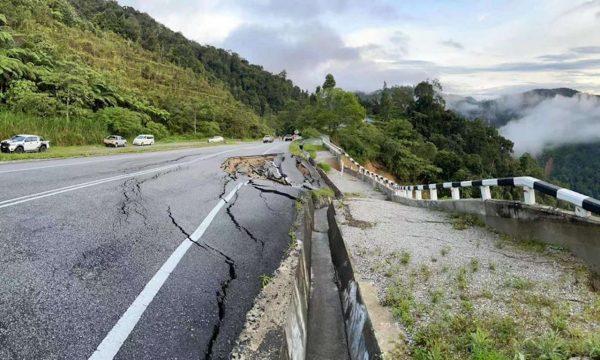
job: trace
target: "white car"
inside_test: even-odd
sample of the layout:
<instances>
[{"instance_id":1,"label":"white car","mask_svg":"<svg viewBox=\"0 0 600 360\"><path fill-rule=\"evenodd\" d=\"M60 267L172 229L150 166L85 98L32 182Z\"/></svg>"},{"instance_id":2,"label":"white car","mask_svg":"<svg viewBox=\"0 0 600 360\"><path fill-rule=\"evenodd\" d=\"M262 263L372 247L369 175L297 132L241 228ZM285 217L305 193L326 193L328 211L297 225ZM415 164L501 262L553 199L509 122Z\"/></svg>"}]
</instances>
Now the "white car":
<instances>
[{"instance_id":1,"label":"white car","mask_svg":"<svg viewBox=\"0 0 600 360\"><path fill-rule=\"evenodd\" d=\"M45 152L50 147L50 143L42 138L36 135L17 135L9 139L5 140L0 143L0 151L5 153L9 153L40 152Z\"/></svg>"},{"instance_id":2,"label":"white car","mask_svg":"<svg viewBox=\"0 0 600 360\"><path fill-rule=\"evenodd\" d=\"M154 136L152 135L140 135L136 137L133 142L133 145L140 146L153 145L155 142Z\"/></svg>"},{"instance_id":3,"label":"white car","mask_svg":"<svg viewBox=\"0 0 600 360\"><path fill-rule=\"evenodd\" d=\"M221 136L215 136L213 137L208 139L208 143L215 143L224 142L224 138Z\"/></svg>"}]
</instances>

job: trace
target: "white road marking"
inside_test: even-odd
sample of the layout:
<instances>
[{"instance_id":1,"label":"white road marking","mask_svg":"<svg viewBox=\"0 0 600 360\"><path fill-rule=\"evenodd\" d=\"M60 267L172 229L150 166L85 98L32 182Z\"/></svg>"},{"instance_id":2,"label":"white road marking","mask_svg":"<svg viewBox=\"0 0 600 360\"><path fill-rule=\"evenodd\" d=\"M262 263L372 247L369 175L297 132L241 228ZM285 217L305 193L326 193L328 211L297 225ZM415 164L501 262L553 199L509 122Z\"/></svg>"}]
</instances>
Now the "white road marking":
<instances>
[{"instance_id":1,"label":"white road marking","mask_svg":"<svg viewBox=\"0 0 600 360\"><path fill-rule=\"evenodd\" d=\"M105 162L119 160L142 157L145 155L155 154L154 155L160 154L166 152L141 152L143 153L127 154L120 154L108 155L103 159L92 160L86 161L72 162L64 164L60 164L41 166L18 169L4 170L0 170L0 174L28 171L60 167L91 164L92 163ZM191 148L189 149L180 149L183 150L191 151L194 150L199 150L196 148ZM4 166L17 165L17 163L9 164L1 164ZM207 147L205 148L198 148L201 149L211 149L211 147ZM62 160L60 159L48 159L51 160Z\"/></svg>"},{"instance_id":2,"label":"white road marking","mask_svg":"<svg viewBox=\"0 0 600 360\"><path fill-rule=\"evenodd\" d=\"M59 167L72 166L74 165L94 163L99 162L103 162L113 160L111 159L102 159L104 160L99 160L80 162L74 163L60 164L43 166L27 168L20 169L4 170L0 170L0 174L19 172L36 170L43 169Z\"/></svg>"},{"instance_id":3,"label":"white road marking","mask_svg":"<svg viewBox=\"0 0 600 360\"><path fill-rule=\"evenodd\" d=\"M237 191L249 182L245 182L237 185L224 199L220 199L216 206L210 212L191 236L183 241L146 285L142 291L106 336L89 359L92 360L108 360L113 359L138 322L145 311L166 281L193 243L199 241L202 236L222 207L231 200Z\"/></svg>"},{"instance_id":4,"label":"white road marking","mask_svg":"<svg viewBox=\"0 0 600 360\"><path fill-rule=\"evenodd\" d=\"M110 182L129 178L148 174L168 170L176 167L188 165L199 161L204 160L241 149L237 148L208 155L189 161L157 168L106 178L92 181L69 186L45 191L2 201L0 201L0 209L43 198L52 196L80 189L98 185ZM249 149L255 148L257 147L250 147ZM243 148L247 150L248 148Z\"/></svg>"}]
</instances>

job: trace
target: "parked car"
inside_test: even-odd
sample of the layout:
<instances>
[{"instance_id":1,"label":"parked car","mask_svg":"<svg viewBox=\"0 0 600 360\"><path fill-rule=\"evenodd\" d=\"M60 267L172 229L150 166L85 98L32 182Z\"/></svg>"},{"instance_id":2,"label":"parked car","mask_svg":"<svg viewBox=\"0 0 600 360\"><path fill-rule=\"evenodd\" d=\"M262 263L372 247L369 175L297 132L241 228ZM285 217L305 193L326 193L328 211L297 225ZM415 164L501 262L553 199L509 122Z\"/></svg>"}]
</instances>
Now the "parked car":
<instances>
[{"instance_id":1,"label":"parked car","mask_svg":"<svg viewBox=\"0 0 600 360\"><path fill-rule=\"evenodd\" d=\"M289 134L288 134L284 136L283 140L287 142L289 141L293 141L294 140L294 136Z\"/></svg>"},{"instance_id":2,"label":"parked car","mask_svg":"<svg viewBox=\"0 0 600 360\"><path fill-rule=\"evenodd\" d=\"M120 136L116 135L110 135L103 140L103 142L107 147L111 146L116 148L119 147L126 147L127 145L127 140Z\"/></svg>"},{"instance_id":3,"label":"parked car","mask_svg":"<svg viewBox=\"0 0 600 360\"><path fill-rule=\"evenodd\" d=\"M274 141L274 137L269 135L267 135L263 137L263 143L273 143Z\"/></svg>"},{"instance_id":4,"label":"parked car","mask_svg":"<svg viewBox=\"0 0 600 360\"><path fill-rule=\"evenodd\" d=\"M43 152L47 151L50 147L50 143L39 136L35 135L17 135L9 139L5 140L0 143L0 148L1 152L6 153L10 153L39 152Z\"/></svg>"},{"instance_id":5,"label":"parked car","mask_svg":"<svg viewBox=\"0 0 600 360\"><path fill-rule=\"evenodd\" d=\"M155 142L155 140L153 135L139 135L134 139L133 144L138 146L153 145Z\"/></svg>"},{"instance_id":6,"label":"parked car","mask_svg":"<svg viewBox=\"0 0 600 360\"><path fill-rule=\"evenodd\" d=\"M208 143L215 143L224 142L224 138L221 136L215 136L213 137L208 139Z\"/></svg>"}]
</instances>

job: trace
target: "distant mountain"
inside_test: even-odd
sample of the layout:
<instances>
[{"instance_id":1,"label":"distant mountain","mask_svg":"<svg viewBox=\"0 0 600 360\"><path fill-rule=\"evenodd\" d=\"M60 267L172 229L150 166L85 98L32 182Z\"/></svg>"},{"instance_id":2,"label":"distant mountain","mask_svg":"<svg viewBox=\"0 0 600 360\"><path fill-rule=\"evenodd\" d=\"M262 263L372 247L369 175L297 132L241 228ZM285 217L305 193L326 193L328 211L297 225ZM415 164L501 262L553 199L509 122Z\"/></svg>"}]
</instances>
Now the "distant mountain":
<instances>
[{"instance_id":1,"label":"distant mountain","mask_svg":"<svg viewBox=\"0 0 600 360\"><path fill-rule=\"evenodd\" d=\"M503 135L515 143L515 150L517 154L529 152L536 156L540 164L545 167L546 176L568 184L574 190L599 199L600 195L600 96L584 93L568 88L558 88L554 89L537 89L521 93L503 96L496 99L478 101L471 97L464 97L453 95L445 95L446 106L470 119L481 119L498 128Z\"/></svg>"},{"instance_id":2,"label":"distant mountain","mask_svg":"<svg viewBox=\"0 0 600 360\"><path fill-rule=\"evenodd\" d=\"M536 89L522 93L507 95L495 99L478 101L472 97L464 97L456 95L444 95L448 108L456 111L466 117L472 119L480 118L492 125L499 128L505 125L512 120L518 119L524 117L528 111L536 107L543 101L561 96L566 98L581 97L585 98L590 97L600 98L600 96L583 93L573 89L567 88L558 88L554 89Z\"/></svg>"}]
</instances>

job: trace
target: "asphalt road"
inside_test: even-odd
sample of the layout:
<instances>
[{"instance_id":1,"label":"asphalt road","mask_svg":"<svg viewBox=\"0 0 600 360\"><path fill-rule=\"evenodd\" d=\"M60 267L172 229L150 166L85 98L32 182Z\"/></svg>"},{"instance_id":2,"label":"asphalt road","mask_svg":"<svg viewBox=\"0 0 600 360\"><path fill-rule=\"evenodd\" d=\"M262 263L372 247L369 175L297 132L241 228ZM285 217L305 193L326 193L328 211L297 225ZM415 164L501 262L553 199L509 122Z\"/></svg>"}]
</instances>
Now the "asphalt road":
<instances>
[{"instance_id":1,"label":"asphalt road","mask_svg":"<svg viewBox=\"0 0 600 360\"><path fill-rule=\"evenodd\" d=\"M288 233L294 216L294 199L300 190L269 182L247 183L247 178L231 179L219 167L230 156L286 152L289 143L255 143L173 151L91 158L0 164L0 339L0 359L87 359L93 355L99 359L226 359L260 288L259 276L274 272L291 242ZM285 166L290 176L302 182L288 153Z\"/></svg>"}]
</instances>

